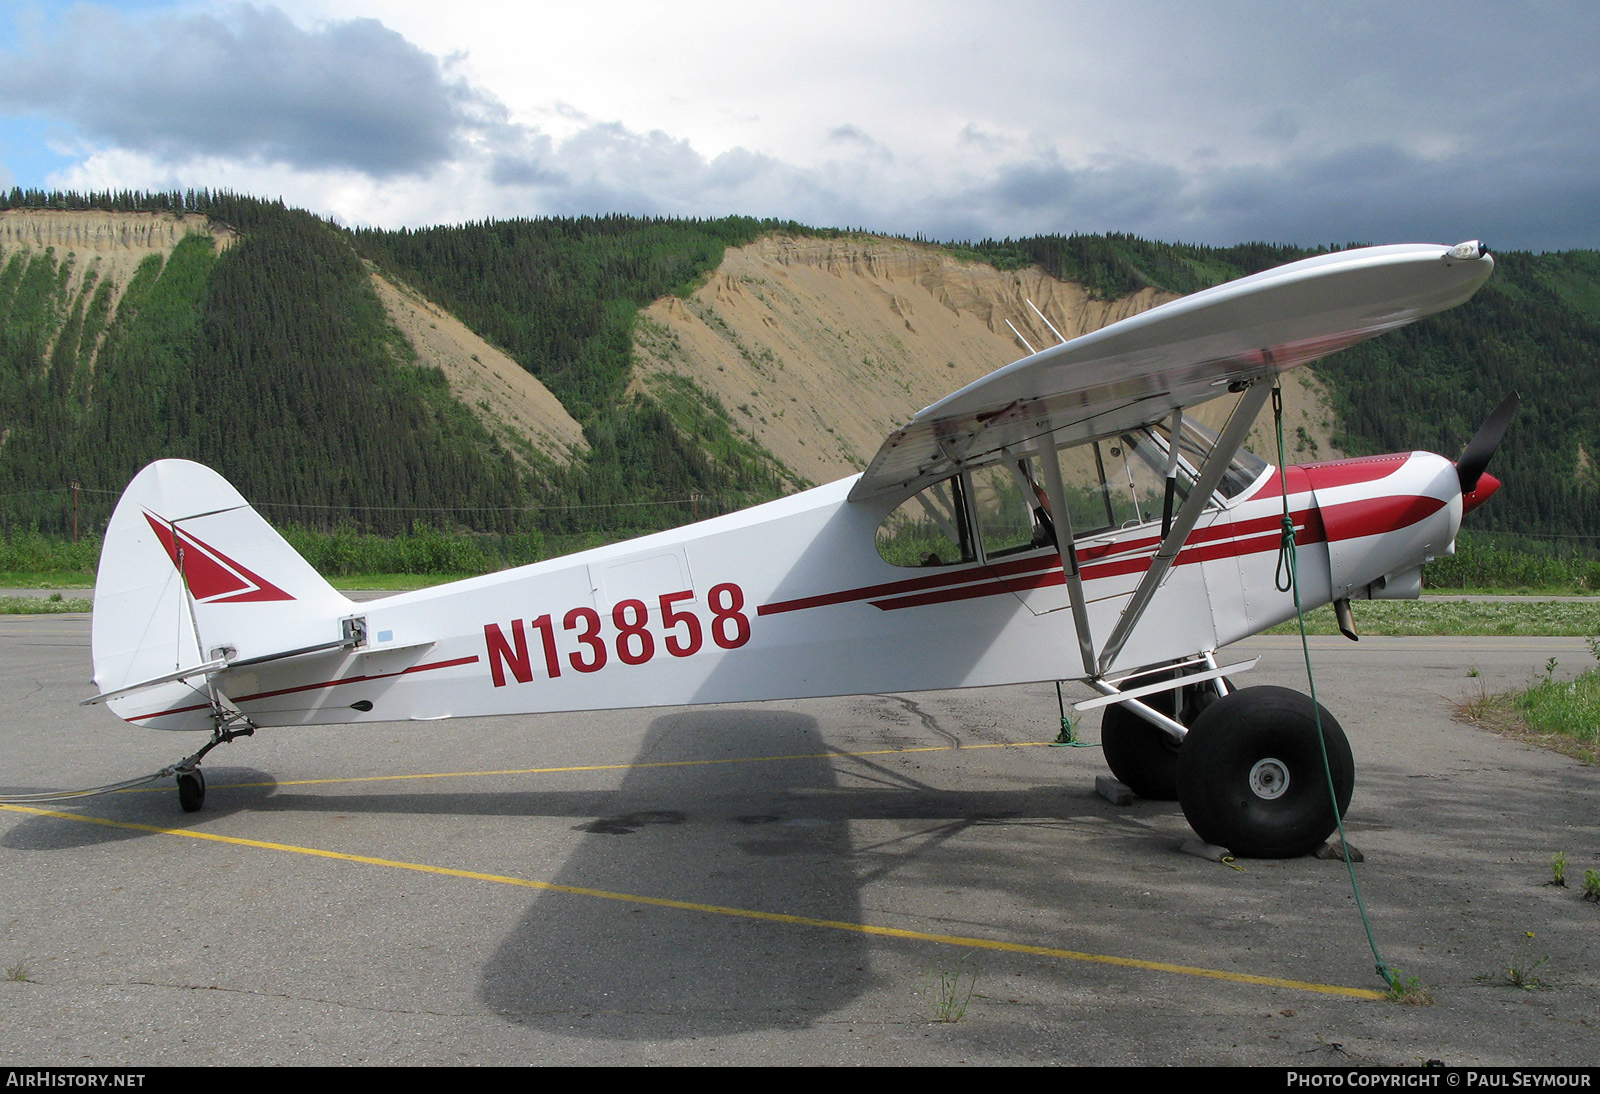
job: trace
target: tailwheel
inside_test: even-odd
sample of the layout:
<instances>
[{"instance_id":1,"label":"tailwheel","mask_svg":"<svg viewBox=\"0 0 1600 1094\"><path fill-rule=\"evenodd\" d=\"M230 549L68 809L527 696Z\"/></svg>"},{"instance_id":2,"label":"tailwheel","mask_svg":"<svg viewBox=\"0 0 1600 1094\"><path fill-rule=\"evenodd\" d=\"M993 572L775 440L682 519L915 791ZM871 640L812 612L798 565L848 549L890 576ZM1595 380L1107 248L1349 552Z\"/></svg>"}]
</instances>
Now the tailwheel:
<instances>
[{"instance_id":1,"label":"tailwheel","mask_svg":"<svg viewBox=\"0 0 1600 1094\"><path fill-rule=\"evenodd\" d=\"M1204 841L1226 847L1239 857L1286 858L1310 853L1334 832L1352 797L1355 766L1346 736L1332 715L1305 695L1286 688L1265 686L1243 689L1217 700L1196 718L1179 754L1177 768L1178 797L1190 825ZM1338 809L1331 798L1317 734L1318 712Z\"/></svg>"},{"instance_id":2,"label":"tailwheel","mask_svg":"<svg viewBox=\"0 0 1600 1094\"><path fill-rule=\"evenodd\" d=\"M176 781L180 804L184 812L193 813L201 810L204 803L206 786L203 774L198 767L179 770L176 774Z\"/></svg>"},{"instance_id":3,"label":"tailwheel","mask_svg":"<svg viewBox=\"0 0 1600 1094\"><path fill-rule=\"evenodd\" d=\"M1179 800L1178 773L1181 743L1165 731L1141 717L1122 703L1105 707L1101 724L1102 755L1114 776L1141 797L1158 801ZM1146 697L1144 703L1190 727L1201 713L1220 698L1210 681ZM1140 682L1152 682L1159 677L1146 677Z\"/></svg>"},{"instance_id":4,"label":"tailwheel","mask_svg":"<svg viewBox=\"0 0 1600 1094\"><path fill-rule=\"evenodd\" d=\"M198 751L161 772L175 774L180 804L184 812L197 812L202 809L205 797L205 780L198 764L213 748L238 738L252 736L256 727L224 697L214 696L213 716L216 724L211 740Z\"/></svg>"}]
</instances>

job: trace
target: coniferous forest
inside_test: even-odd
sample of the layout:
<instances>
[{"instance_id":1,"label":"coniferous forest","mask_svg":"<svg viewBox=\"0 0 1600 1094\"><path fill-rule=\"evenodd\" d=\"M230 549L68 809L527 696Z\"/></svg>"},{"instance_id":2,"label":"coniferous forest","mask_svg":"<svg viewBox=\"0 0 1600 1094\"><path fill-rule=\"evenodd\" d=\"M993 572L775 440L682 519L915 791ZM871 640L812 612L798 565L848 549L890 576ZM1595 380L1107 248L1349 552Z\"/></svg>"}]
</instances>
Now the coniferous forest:
<instances>
[{"instance_id":1,"label":"coniferous forest","mask_svg":"<svg viewBox=\"0 0 1600 1094\"><path fill-rule=\"evenodd\" d=\"M17 250L0 258L0 532L23 527L61 535L72 526L71 482L78 482L79 525L102 527L123 484L147 461L168 455L216 466L275 521L392 534L420 523L476 531L622 534L666 526L780 495L796 484L769 456L736 439L716 404L664 405L624 396L633 314L661 293L691 286L719 263L725 243L745 241L774 225L743 219L704 223L618 219L478 225L429 233L349 233L300 210L229 194L64 196L13 191L6 207L200 213L238 233L238 241L217 255L205 236L187 236L166 260L146 258L111 317L106 292L84 292L64 307L71 257ZM440 371L415 365L409 345L390 326L366 275L369 261L446 303L555 390L583 422L592 450L579 464L523 466L452 397ZM483 288L484 278L505 279L503 292Z\"/></svg>"},{"instance_id":2,"label":"coniferous forest","mask_svg":"<svg viewBox=\"0 0 1600 1094\"><path fill-rule=\"evenodd\" d=\"M834 235L792 224L735 217L706 221L621 217L495 221L419 230L347 230L281 203L216 192L65 194L12 190L0 208L200 213L238 236L225 250L198 234L143 262L113 309L111 285L89 280L69 294L77 255L13 248L0 253L0 530L67 534L75 515L86 534L101 528L123 484L149 459L181 455L219 468L276 523L392 534L424 526L506 534L613 537L670 525L790 492L801 483L733 429L724 409L695 391L665 399L627 393L635 314L660 295L689 292L719 264L724 250L770 232ZM1506 486L1474 519L1476 526L1566 548L1600 545L1600 359L1600 253L1498 254L1495 278L1467 305L1318 363L1332 393L1342 447L1358 453L1421 447L1453 456L1504 393L1519 390L1523 408L1492 468ZM386 316L367 275L373 267L444 307L540 379L582 425L590 450L571 464L514 457L451 393L442 372L422 365ZM1110 298L1150 286L1185 293L1312 253L1282 246L1191 247L1114 235L1044 237L947 245L958 254L1005 268L1034 265Z\"/></svg>"}]
</instances>

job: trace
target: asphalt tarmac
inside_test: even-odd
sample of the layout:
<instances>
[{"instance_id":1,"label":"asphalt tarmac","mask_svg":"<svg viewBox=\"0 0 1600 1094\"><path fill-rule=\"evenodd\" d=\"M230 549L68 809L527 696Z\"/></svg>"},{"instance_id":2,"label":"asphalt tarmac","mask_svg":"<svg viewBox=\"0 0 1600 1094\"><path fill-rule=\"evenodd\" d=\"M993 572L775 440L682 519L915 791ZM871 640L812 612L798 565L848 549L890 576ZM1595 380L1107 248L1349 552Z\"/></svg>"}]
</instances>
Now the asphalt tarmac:
<instances>
[{"instance_id":1,"label":"asphalt tarmac","mask_svg":"<svg viewBox=\"0 0 1600 1094\"><path fill-rule=\"evenodd\" d=\"M1313 638L1318 695L1349 732L1358 767L1348 838L1366 857L1355 873L1379 952L1432 994L1432 1006L1386 1002L1344 864L1314 859L1217 863L1180 852L1189 830L1176 803L1115 806L1094 795L1099 749L1048 747L1059 722L1052 685L718 707L267 731L211 753L205 811L182 814L170 784L61 804L0 808L0 1056L9 1065L302 1064L1000 1064L1593 1065L1600 1061L1600 906L1578 895L1584 870L1600 868L1600 770L1453 721L1452 705L1480 691L1519 686L1556 658L1558 678L1594 663L1581 639ZM76 701L90 694L87 616L0 616L0 795L100 785L154 770L199 747L201 738L135 729ZM1263 658L1239 683L1306 686L1297 641L1260 637L1226 653ZM1551 887L1551 855L1565 851L1569 888ZM1078 728L1098 741L1098 713Z\"/></svg>"}]
</instances>

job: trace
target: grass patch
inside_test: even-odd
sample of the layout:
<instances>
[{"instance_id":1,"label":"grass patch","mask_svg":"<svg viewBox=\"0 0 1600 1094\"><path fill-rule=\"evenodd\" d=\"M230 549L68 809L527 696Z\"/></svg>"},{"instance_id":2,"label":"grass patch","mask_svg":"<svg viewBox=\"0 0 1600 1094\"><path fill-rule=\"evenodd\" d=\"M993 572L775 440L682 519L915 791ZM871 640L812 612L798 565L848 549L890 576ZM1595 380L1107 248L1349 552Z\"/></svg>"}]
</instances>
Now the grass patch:
<instances>
[{"instance_id":1,"label":"grass patch","mask_svg":"<svg viewBox=\"0 0 1600 1094\"><path fill-rule=\"evenodd\" d=\"M70 613L86 613L92 611L92 601L87 598L74 597L70 598L56 594L50 597L0 597L0 615L24 615Z\"/></svg>"},{"instance_id":2,"label":"grass patch","mask_svg":"<svg viewBox=\"0 0 1600 1094\"><path fill-rule=\"evenodd\" d=\"M1600 667L1587 669L1572 680L1555 680L1556 659L1549 659L1544 674L1519 691L1491 694L1481 688L1478 696L1458 705L1456 713L1460 720L1591 763L1600 763ZM1565 855L1558 855L1552 863L1555 885L1565 884ZM1588 645L1600 660L1600 639L1591 638Z\"/></svg>"},{"instance_id":3,"label":"grass patch","mask_svg":"<svg viewBox=\"0 0 1600 1094\"><path fill-rule=\"evenodd\" d=\"M1398 967L1388 969L1388 988L1386 994L1388 1000L1402 1005L1419 1006L1430 1006L1434 1004L1434 999L1429 989L1423 985L1419 977L1404 977Z\"/></svg>"},{"instance_id":4,"label":"grass patch","mask_svg":"<svg viewBox=\"0 0 1600 1094\"><path fill-rule=\"evenodd\" d=\"M0 571L0 588L35 589L88 589L93 587L95 577L93 571L61 570L41 571Z\"/></svg>"},{"instance_id":5,"label":"grass patch","mask_svg":"<svg viewBox=\"0 0 1600 1094\"><path fill-rule=\"evenodd\" d=\"M1547 989L1552 985L1536 976L1536 972L1549 961L1549 954L1533 957L1534 932L1528 931L1516 946L1512 955L1505 964L1503 972L1498 971L1481 974L1473 978L1478 982L1492 985L1507 986L1527 991Z\"/></svg>"},{"instance_id":6,"label":"grass patch","mask_svg":"<svg viewBox=\"0 0 1600 1094\"><path fill-rule=\"evenodd\" d=\"M1600 744L1600 669L1590 669L1571 681L1543 680L1515 697L1515 705L1530 726L1541 732L1558 734L1572 738L1593 748Z\"/></svg>"},{"instance_id":7,"label":"grass patch","mask_svg":"<svg viewBox=\"0 0 1600 1094\"><path fill-rule=\"evenodd\" d=\"M329 582L338 590L374 590L400 592L426 588L479 575L467 573L447 574L426 574L392 573L378 574L367 573L329 577Z\"/></svg>"},{"instance_id":8,"label":"grass patch","mask_svg":"<svg viewBox=\"0 0 1600 1094\"><path fill-rule=\"evenodd\" d=\"M976 965L967 968L969 953L962 956L953 969L947 969L939 971L929 970L926 977L928 999L935 1021L946 1023L959 1022L965 1015L974 996L978 971Z\"/></svg>"},{"instance_id":9,"label":"grass patch","mask_svg":"<svg viewBox=\"0 0 1600 1094\"><path fill-rule=\"evenodd\" d=\"M1554 601L1514 602L1451 601L1360 601L1352 604L1360 634L1376 636L1532 636L1585 637L1600 632L1600 603ZM1328 636L1339 633L1331 605L1307 613L1307 633ZM1267 634L1298 634L1298 623L1291 621L1268 630Z\"/></svg>"},{"instance_id":10,"label":"grass patch","mask_svg":"<svg viewBox=\"0 0 1600 1094\"><path fill-rule=\"evenodd\" d=\"M1572 587L1545 585L1506 585L1491 587L1445 587L1426 585L1423 591L1425 596L1525 596L1529 597L1552 596L1572 596L1591 597L1600 605L1600 590L1584 587Z\"/></svg>"},{"instance_id":11,"label":"grass patch","mask_svg":"<svg viewBox=\"0 0 1600 1094\"><path fill-rule=\"evenodd\" d=\"M1584 762L1600 764L1600 746L1595 743L1594 721L1590 721L1586 737L1568 735L1530 722L1528 715L1518 705L1523 693L1509 692L1498 694L1482 693L1458 705L1455 713L1458 719L1510 738L1560 753ZM1600 677L1600 673L1592 671L1585 676Z\"/></svg>"}]
</instances>

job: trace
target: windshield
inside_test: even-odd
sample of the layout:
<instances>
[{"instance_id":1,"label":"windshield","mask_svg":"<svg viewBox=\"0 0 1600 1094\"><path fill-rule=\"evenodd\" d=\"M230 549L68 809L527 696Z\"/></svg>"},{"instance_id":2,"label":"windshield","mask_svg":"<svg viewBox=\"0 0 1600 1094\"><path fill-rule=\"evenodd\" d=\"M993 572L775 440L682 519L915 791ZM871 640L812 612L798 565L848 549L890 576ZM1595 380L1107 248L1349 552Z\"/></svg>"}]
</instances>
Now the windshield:
<instances>
[{"instance_id":1,"label":"windshield","mask_svg":"<svg viewBox=\"0 0 1600 1094\"><path fill-rule=\"evenodd\" d=\"M1198 476L1198 471L1217 443L1218 433L1188 417L1183 417L1178 446L1180 463L1187 466L1190 482ZM1239 495L1258 479L1269 465L1263 459L1240 447L1218 485L1216 492L1229 499ZM1170 423L1163 421L1146 428L1143 432L1158 438L1164 455L1170 440ZM1180 471L1180 481L1185 473Z\"/></svg>"}]
</instances>

